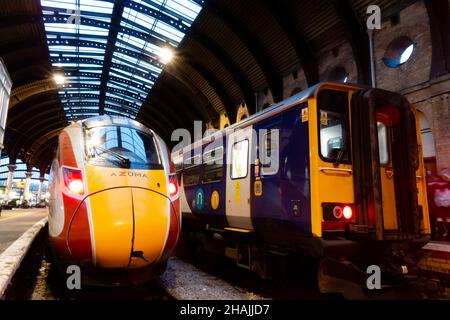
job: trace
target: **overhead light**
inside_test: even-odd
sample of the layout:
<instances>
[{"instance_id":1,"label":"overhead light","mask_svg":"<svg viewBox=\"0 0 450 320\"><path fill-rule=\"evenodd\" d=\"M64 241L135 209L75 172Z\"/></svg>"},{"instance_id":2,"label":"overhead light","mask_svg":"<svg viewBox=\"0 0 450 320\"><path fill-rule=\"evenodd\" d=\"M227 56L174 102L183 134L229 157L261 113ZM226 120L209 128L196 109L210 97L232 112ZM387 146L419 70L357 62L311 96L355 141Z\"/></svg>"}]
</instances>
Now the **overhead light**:
<instances>
[{"instance_id":1,"label":"overhead light","mask_svg":"<svg viewBox=\"0 0 450 320\"><path fill-rule=\"evenodd\" d=\"M64 75L60 74L55 74L54 76L54 80L57 85L62 85L66 83L66 77L65 79Z\"/></svg>"},{"instance_id":2,"label":"overhead light","mask_svg":"<svg viewBox=\"0 0 450 320\"><path fill-rule=\"evenodd\" d=\"M174 55L174 53L172 49L165 47L166 48L162 48L158 54L160 58L161 62L165 63L165 64L169 62L173 59Z\"/></svg>"}]
</instances>

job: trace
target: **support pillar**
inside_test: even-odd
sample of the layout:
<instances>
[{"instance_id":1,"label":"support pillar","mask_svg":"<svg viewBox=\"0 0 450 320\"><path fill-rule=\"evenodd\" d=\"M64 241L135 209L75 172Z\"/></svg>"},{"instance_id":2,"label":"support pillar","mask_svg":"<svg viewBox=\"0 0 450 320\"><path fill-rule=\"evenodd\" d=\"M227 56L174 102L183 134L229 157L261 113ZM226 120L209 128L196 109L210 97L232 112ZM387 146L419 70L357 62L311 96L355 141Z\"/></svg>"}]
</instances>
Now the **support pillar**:
<instances>
[{"instance_id":1,"label":"support pillar","mask_svg":"<svg viewBox=\"0 0 450 320\"><path fill-rule=\"evenodd\" d=\"M45 180L45 179L42 175L39 179L39 185L37 197L37 203L38 205L41 201L42 196L43 184Z\"/></svg>"},{"instance_id":2,"label":"support pillar","mask_svg":"<svg viewBox=\"0 0 450 320\"><path fill-rule=\"evenodd\" d=\"M26 179L24 189L23 199L23 203L29 203L30 190L30 186L31 180L32 172L26 172L25 175L26 175Z\"/></svg>"},{"instance_id":3,"label":"support pillar","mask_svg":"<svg viewBox=\"0 0 450 320\"><path fill-rule=\"evenodd\" d=\"M5 191L5 194L3 202L5 204L9 203L10 197L9 195L12 190L13 179L14 177L14 173L17 167L15 164L11 164L7 166L8 168L8 173Z\"/></svg>"}]
</instances>

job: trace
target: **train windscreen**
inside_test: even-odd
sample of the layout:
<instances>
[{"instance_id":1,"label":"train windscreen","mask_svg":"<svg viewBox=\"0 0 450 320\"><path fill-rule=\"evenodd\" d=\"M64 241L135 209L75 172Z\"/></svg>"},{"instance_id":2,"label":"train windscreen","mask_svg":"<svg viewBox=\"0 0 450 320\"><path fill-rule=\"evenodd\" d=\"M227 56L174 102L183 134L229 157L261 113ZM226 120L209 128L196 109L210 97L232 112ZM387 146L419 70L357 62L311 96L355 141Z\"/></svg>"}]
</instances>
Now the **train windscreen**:
<instances>
[{"instance_id":1,"label":"train windscreen","mask_svg":"<svg viewBox=\"0 0 450 320\"><path fill-rule=\"evenodd\" d=\"M102 126L85 129L85 147L89 163L99 166L108 167L117 167L131 169L140 169L144 170L155 169L163 169L161 158L153 136L131 127L117 126Z\"/></svg>"},{"instance_id":2,"label":"train windscreen","mask_svg":"<svg viewBox=\"0 0 450 320\"><path fill-rule=\"evenodd\" d=\"M324 90L318 93L317 107L318 105L319 151L321 157L324 161L338 163L350 163L350 146L349 125L348 114L349 110L348 101L348 94L349 93L329 90Z\"/></svg>"}]
</instances>

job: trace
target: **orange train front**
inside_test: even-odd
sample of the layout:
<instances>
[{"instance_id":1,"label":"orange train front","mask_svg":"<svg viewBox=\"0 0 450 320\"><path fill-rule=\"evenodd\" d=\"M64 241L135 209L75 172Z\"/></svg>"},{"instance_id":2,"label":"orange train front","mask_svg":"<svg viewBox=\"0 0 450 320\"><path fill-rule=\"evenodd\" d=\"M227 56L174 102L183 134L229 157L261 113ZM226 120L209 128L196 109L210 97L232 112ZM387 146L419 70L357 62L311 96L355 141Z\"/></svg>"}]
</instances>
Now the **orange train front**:
<instances>
[{"instance_id":1,"label":"orange train front","mask_svg":"<svg viewBox=\"0 0 450 320\"><path fill-rule=\"evenodd\" d=\"M59 136L58 145L50 173L49 224L50 243L60 265L65 266L73 264L81 266L83 283L120 285L142 283L163 272L168 258L178 239L181 225L179 199L179 190L174 168L166 145L153 131L131 119L108 116L99 116L74 123L64 129Z\"/></svg>"}]
</instances>

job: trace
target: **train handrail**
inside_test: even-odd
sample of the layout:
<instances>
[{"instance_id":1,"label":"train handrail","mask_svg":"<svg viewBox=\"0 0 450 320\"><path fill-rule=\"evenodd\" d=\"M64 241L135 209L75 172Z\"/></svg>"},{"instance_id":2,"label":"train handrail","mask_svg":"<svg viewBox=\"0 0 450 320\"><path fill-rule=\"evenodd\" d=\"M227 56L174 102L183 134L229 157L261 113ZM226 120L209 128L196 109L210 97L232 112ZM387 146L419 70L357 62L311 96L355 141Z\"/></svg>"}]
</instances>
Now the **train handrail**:
<instances>
[{"instance_id":1,"label":"train handrail","mask_svg":"<svg viewBox=\"0 0 450 320\"><path fill-rule=\"evenodd\" d=\"M350 175L354 172L353 171L352 169L339 168L323 167L319 167L319 171L325 172L328 171L332 171L342 173L342 172L347 173Z\"/></svg>"}]
</instances>

